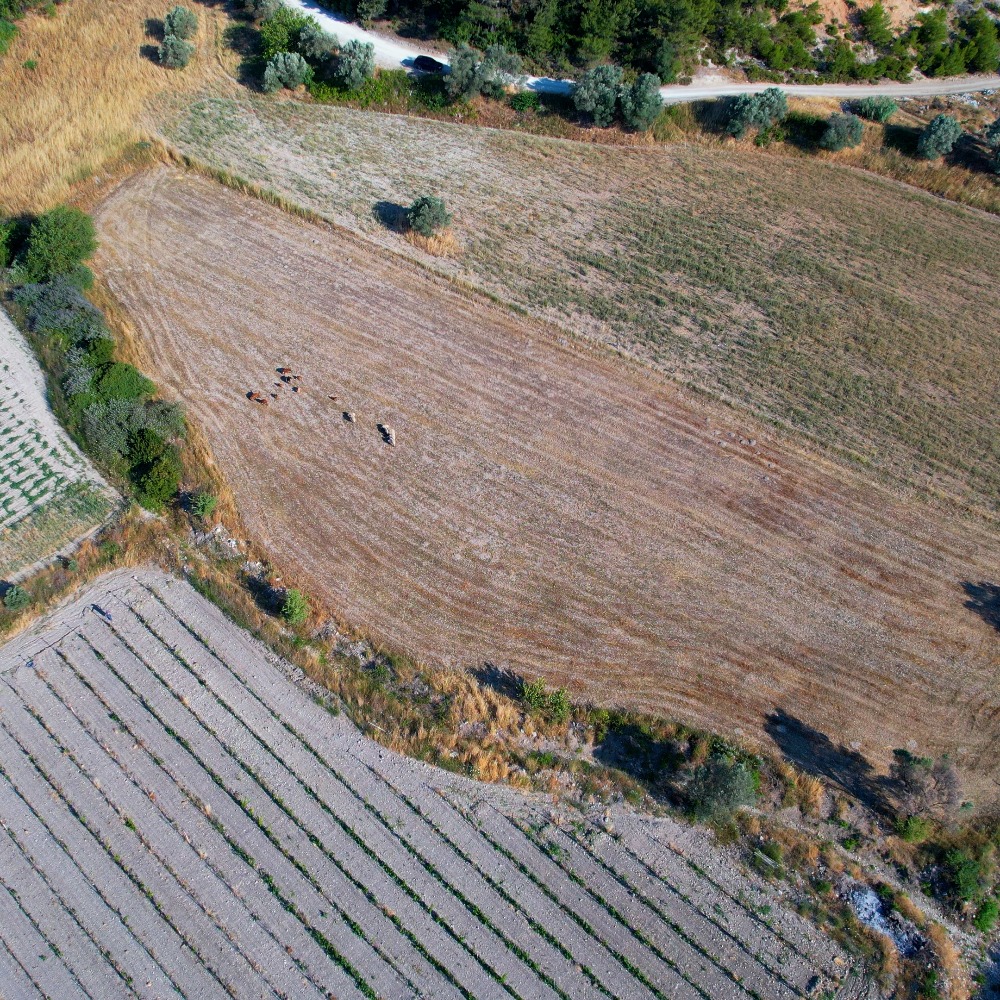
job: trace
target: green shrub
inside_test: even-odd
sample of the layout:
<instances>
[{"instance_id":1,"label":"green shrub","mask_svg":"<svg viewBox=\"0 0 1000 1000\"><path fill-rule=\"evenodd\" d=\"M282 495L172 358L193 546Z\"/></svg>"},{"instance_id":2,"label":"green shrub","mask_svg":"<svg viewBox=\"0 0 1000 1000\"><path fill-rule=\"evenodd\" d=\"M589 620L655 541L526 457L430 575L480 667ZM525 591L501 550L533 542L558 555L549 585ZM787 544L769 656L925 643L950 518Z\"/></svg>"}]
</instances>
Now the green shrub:
<instances>
[{"instance_id":1,"label":"green shrub","mask_svg":"<svg viewBox=\"0 0 1000 1000\"><path fill-rule=\"evenodd\" d=\"M310 21L308 17L281 4L275 12L264 20L260 28L260 52L262 60L269 61L279 53L297 52L302 31Z\"/></svg>"},{"instance_id":2,"label":"green shrub","mask_svg":"<svg viewBox=\"0 0 1000 1000\"><path fill-rule=\"evenodd\" d=\"M448 226L452 220L452 215L448 212L443 199L430 195L425 195L416 199L407 211L407 221L411 229L428 238L438 231Z\"/></svg>"},{"instance_id":3,"label":"green shrub","mask_svg":"<svg viewBox=\"0 0 1000 1000\"><path fill-rule=\"evenodd\" d=\"M984 134L984 138L987 145L993 152L991 165L996 173L1000 173L1000 116L996 120L987 127Z\"/></svg>"},{"instance_id":4,"label":"green shrub","mask_svg":"<svg viewBox=\"0 0 1000 1000\"><path fill-rule=\"evenodd\" d=\"M448 58L450 70L444 80L446 91L451 100L467 100L479 94L481 83L479 54L468 45L461 45L449 52Z\"/></svg>"},{"instance_id":5,"label":"green shrub","mask_svg":"<svg viewBox=\"0 0 1000 1000\"><path fill-rule=\"evenodd\" d=\"M99 400L116 399L135 400L152 395L156 388L154 383L131 365L121 362L111 362L100 374L95 387Z\"/></svg>"},{"instance_id":6,"label":"green shrub","mask_svg":"<svg viewBox=\"0 0 1000 1000\"><path fill-rule=\"evenodd\" d=\"M13 220L0 221L0 269L7 268L13 259L14 251L14 242L17 229L17 223Z\"/></svg>"},{"instance_id":7,"label":"green shrub","mask_svg":"<svg viewBox=\"0 0 1000 1000\"><path fill-rule=\"evenodd\" d=\"M738 809L754 805L757 799L756 783L753 775L743 763L723 758L713 758L696 770L686 790L686 797L690 811L695 818L719 820L729 817Z\"/></svg>"},{"instance_id":8,"label":"green shrub","mask_svg":"<svg viewBox=\"0 0 1000 1000\"><path fill-rule=\"evenodd\" d=\"M1000 905L995 897L991 896L982 903L977 911L973 920L974 926L983 933L988 933L994 928L1000 918Z\"/></svg>"},{"instance_id":9,"label":"green shrub","mask_svg":"<svg viewBox=\"0 0 1000 1000\"><path fill-rule=\"evenodd\" d=\"M650 73L646 73L639 76L631 86L622 86L619 98L622 116L625 126L636 131L647 131L652 125L663 108L662 100L659 92L660 82L658 77Z\"/></svg>"},{"instance_id":10,"label":"green shrub","mask_svg":"<svg viewBox=\"0 0 1000 1000\"><path fill-rule=\"evenodd\" d=\"M861 143L863 136L863 124L860 118L852 114L833 113L829 119L825 130L820 140L820 147L835 152L848 148L854 148Z\"/></svg>"},{"instance_id":11,"label":"green shrub","mask_svg":"<svg viewBox=\"0 0 1000 1000\"><path fill-rule=\"evenodd\" d=\"M187 66L194 51L193 44L175 35L166 34L158 49L158 55L161 65L170 69L181 69Z\"/></svg>"},{"instance_id":12,"label":"green shrub","mask_svg":"<svg viewBox=\"0 0 1000 1000\"><path fill-rule=\"evenodd\" d=\"M180 461L174 450L170 449L162 454L143 472L138 476L135 484L137 489L136 497L140 504L147 509L157 513L161 512L169 501L177 494L182 472Z\"/></svg>"},{"instance_id":13,"label":"green shrub","mask_svg":"<svg viewBox=\"0 0 1000 1000\"><path fill-rule=\"evenodd\" d=\"M89 343L110 337L102 313L82 295L80 290L64 275L48 282L40 282L24 286L14 291L14 300L24 312L28 328L32 333L51 338L57 338L67 347Z\"/></svg>"},{"instance_id":14,"label":"green shrub","mask_svg":"<svg viewBox=\"0 0 1000 1000\"><path fill-rule=\"evenodd\" d=\"M243 7L252 18L257 21L265 21L275 15L282 6L281 0L242 0Z\"/></svg>"},{"instance_id":15,"label":"green shrub","mask_svg":"<svg viewBox=\"0 0 1000 1000\"><path fill-rule=\"evenodd\" d=\"M191 39L197 32L198 22L196 14L190 8L180 5L176 5L166 15L164 19L164 35L172 35L183 40Z\"/></svg>"},{"instance_id":16,"label":"green shrub","mask_svg":"<svg viewBox=\"0 0 1000 1000\"><path fill-rule=\"evenodd\" d=\"M967 70L974 73L996 73L1000 62L1000 42L996 23L985 10L980 8L963 20L962 27L966 35L965 60Z\"/></svg>"},{"instance_id":17,"label":"green shrub","mask_svg":"<svg viewBox=\"0 0 1000 1000\"><path fill-rule=\"evenodd\" d=\"M518 55L497 44L490 45L482 57L474 48L464 44L449 52L450 71L444 78L445 90L451 100L468 100L481 94L494 99L501 99L506 88L522 81L522 60Z\"/></svg>"},{"instance_id":18,"label":"green shrub","mask_svg":"<svg viewBox=\"0 0 1000 1000\"><path fill-rule=\"evenodd\" d=\"M540 711L544 709L548 701L547 687L543 679L539 678L534 681L528 682L522 682L522 689L521 696L523 701L529 709L536 711Z\"/></svg>"},{"instance_id":19,"label":"green shrub","mask_svg":"<svg viewBox=\"0 0 1000 1000\"><path fill-rule=\"evenodd\" d=\"M573 89L573 98L574 106L579 113L589 116L597 127L607 127L614 121L618 104L619 93L622 77L622 68L612 65L599 65L586 72Z\"/></svg>"},{"instance_id":20,"label":"green shrub","mask_svg":"<svg viewBox=\"0 0 1000 1000\"><path fill-rule=\"evenodd\" d=\"M283 87L289 89L293 89L310 81L312 77L312 71L305 59L300 54L289 52L279 52L270 59L265 69L263 80L263 88L266 93L272 93Z\"/></svg>"},{"instance_id":21,"label":"green shrub","mask_svg":"<svg viewBox=\"0 0 1000 1000\"><path fill-rule=\"evenodd\" d=\"M945 869L952 893L962 902L969 902L977 896L981 888L982 872L980 863L966 852L960 849L953 849L948 852L945 858Z\"/></svg>"},{"instance_id":22,"label":"green shrub","mask_svg":"<svg viewBox=\"0 0 1000 1000\"><path fill-rule=\"evenodd\" d=\"M295 626L301 625L306 621L309 611L308 601L303 593L297 589L290 589L286 591L284 602L281 609L281 615L288 624Z\"/></svg>"},{"instance_id":23,"label":"green shrub","mask_svg":"<svg viewBox=\"0 0 1000 1000\"><path fill-rule=\"evenodd\" d=\"M542 715L549 721L559 724L563 724L569 720L572 710L572 706L568 693L565 688L549 690L543 679L539 678L532 682L522 681L521 698L525 705L532 711Z\"/></svg>"},{"instance_id":24,"label":"green shrub","mask_svg":"<svg viewBox=\"0 0 1000 1000\"><path fill-rule=\"evenodd\" d=\"M903 840L909 843L920 843L927 839L931 830L931 825L928 819L915 815L911 815L903 819L898 820L895 825L896 832Z\"/></svg>"},{"instance_id":25,"label":"green shrub","mask_svg":"<svg viewBox=\"0 0 1000 1000\"><path fill-rule=\"evenodd\" d=\"M859 21L866 39L879 48L884 48L892 44L894 38L891 19L880 0L876 0L873 5L859 14Z\"/></svg>"},{"instance_id":26,"label":"green shrub","mask_svg":"<svg viewBox=\"0 0 1000 1000\"><path fill-rule=\"evenodd\" d=\"M898 104L889 96L869 96L858 101L856 105L856 113L861 117L879 123L886 123L898 109Z\"/></svg>"},{"instance_id":27,"label":"green shrub","mask_svg":"<svg viewBox=\"0 0 1000 1000\"><path fill-rule=\"evenodd\" d=\"M513 109L520 113L537 110L540 106L541 102L538 94L532 91L522 91L513 95L510 99L510 104Z\"/></svg>"},{"instance_id":28,"label":"green shrub","mask_svg":"<svg viewBox=\"0 0 1000 1000\"><path fill-rule=\"evenodd\" d=\"M23 610L31 604L33 599L30 593L25 589L16 585L14 585L8 588L3 598L3 604L9 611L18 612Z\"/></svg>"},{"instance_id":29,"label":"green shrub","mask_svg":"<svg viewBox=\"0 0 1000 1000\"><path fill-rule=\"evenodd\" d=\"M211 493L203 490L200 490L191 497L191 512L196 516L206 520L212 517L217 506L218 498Z\"/></svg>"},{"instance_id":30,"label":"green shrub","mask_svg":"<svg viewBox=\"0 0 1000 1000\"><path fill-rule=\"evenodd\" d=\"M4 55L7 51L18 32L17 26L11 21L5 18L0 17L0 56Z\"/></svg>"},{"instance_id":31,"label":"green shrub","mask_svg":"<svg viewBox=\"0 0 1000 1000\"><path fill-rule=\"evenodd\" d=\"M926 159L936 159L951 152L963 131L959 122L953 116L938 114L925 128L918 139L917 150L919 156Z\"/></svg>"},{"instance_id":32,"label":"green shrub","mask_svg":"<svg viewBox=\"0 0 1000 1000\"><path fill-rule=\"evenodd\" d=\"M96 233L90 217L79 209L67 206L59 206L40 216L32 223L28 233L23 275L25 282L41 282L72 271L93 254L97 247Z\"/></svg>"},{"instance_id":33,"label":"green shrub","mask_svg":"<svg viewBox=\"0 0 1000 1000\"><path fill-rule=\"evenodd\" d=\"M784 120L788 112L786 96L780 88L770 87L759 94L742 94L731 103L728 116L727 131L736 138L741 138L752 128L765 131L775 124Z\"/></svg>"},{"instance_id":34,"label":"green shrub","mask_svg":"<svg viewBox=\"0 0 1000 1000\"><path fill-rule=\"evenodd\" d=\"M356 40L350 40L342 46L335 62L335 74L341 85L349 91L357 90L369 79L373 76L375 71L374 48L373 43Z\"/></svg>"},{"instance_id":35,"label":"green shrub","mask_svg":"<svg viewBox=\"0 0 1000 1000\"><path fill-rule=\"evenodd\" d=\"M298 40L298 52L312 62L319 63L331 57L333 53L340 48L340 42L336 36L327 32L312 18L308 18L305 25L300 30Z\"/></svg>"}]
</instances>

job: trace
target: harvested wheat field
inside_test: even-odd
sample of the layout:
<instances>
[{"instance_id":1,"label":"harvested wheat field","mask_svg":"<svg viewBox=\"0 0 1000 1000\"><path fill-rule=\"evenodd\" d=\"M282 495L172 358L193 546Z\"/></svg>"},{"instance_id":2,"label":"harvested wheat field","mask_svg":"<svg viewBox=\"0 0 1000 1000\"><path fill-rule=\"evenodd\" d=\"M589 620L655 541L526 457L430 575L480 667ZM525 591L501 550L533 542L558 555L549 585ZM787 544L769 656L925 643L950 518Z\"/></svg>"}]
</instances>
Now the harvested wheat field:
<instances>
[{"instance_id":1,"label":"harvested wheat field","mask_svg":"<svg viewBox=\"0 0 1000 1000\"><path fill-rule=\"evenodd\" d=\"M928 506L908 503L792 446L728 410L692 398L656 375L484 301L355 237L308 223L194 176L161 168L124 182L98 210L100 272L136 320L157 381L183 401L203 428L249 526L287 576L325 600L343 620L420 658L469 667L488 662L547 679L598 702L644 708L747 737L782 734L793 719L882 761L895 745L953 753L984 790L1000 765L997 631L969 606L965 586L998 579L997 539L987 528L950 519ZM286 367L302 379L284 384L275 370ZM395 432L395 445L386 443L378 424ZM246 398L261 392L268 406Z\"/></svg>"},{"instance_id":2,"label":"harvested wheat field","mask_svg":"<svg viewBox=\"0 0 1000 1000\"><path fill-rule=\"evenodd\" d=\"M782 905L773 889L742 875L697 832L667 821L611 814L594 824L575 813L572 822L543 800L472 782L386 752L294 682L293 670L248 637L185 583L150 569L112 573L0 652L0 981L6 996L70 998L142 997L459 998L678 1000L792 1000L824 990L843 1000L877 996L849 967L841 949Z\"/></svg>"}]
</instances>

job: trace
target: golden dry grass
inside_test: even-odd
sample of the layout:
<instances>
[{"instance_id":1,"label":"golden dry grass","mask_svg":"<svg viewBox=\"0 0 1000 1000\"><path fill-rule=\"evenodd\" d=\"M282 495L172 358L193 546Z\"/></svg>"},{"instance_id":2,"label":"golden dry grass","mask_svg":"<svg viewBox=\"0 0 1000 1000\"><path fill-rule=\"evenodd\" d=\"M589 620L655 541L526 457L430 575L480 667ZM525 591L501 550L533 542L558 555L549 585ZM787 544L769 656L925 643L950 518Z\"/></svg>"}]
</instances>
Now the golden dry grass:
<instances>
[{"instance_id":1,"label":"golden dry grass","mask_svg":"<svg viewBox=\"0 0 1000 1000\"><path fill-rule=\"evenodd\" d=\"M20 32L6 56L0 59L0 212L39 212L68 197L74 184L90 175L144 136L140 118L150 103L168 94L192 91L212 79L224 79L218 56L217 36L223 14L196 4L200 24L195 53L188 69L168 72L151 59L147 49L158 41L147 29L147 19L160 19L170 5L164 0L74 0L55 8L55 17L33 14L19 22ZM38 63L34 70L23 66L29 59Z\"/></svg>"}]
</instances>

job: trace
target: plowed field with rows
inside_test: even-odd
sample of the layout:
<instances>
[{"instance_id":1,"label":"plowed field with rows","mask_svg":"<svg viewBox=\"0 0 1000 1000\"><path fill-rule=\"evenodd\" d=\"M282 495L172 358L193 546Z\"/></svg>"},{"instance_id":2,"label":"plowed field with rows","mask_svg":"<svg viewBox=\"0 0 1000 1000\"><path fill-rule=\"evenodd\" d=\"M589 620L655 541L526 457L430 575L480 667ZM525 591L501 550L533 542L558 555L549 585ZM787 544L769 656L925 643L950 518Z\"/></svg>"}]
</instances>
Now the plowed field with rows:
<instances>
[{"instance_id":1,"label":"plowed field with rows","mask_svg":"<svg viewBox=\"0 0 1000 1000\"><path fill-rule=\"evenodd\" d=\"M256 643L185 583L154 570L108 574L68 606L0 650L0 982L8 996L79 997L453 998L787 1000L827 987L843 998L874 996L833 944L709 848L697 831L624 814L599 827L577 815L571 824L543 799L525 797L397 757L366 738L295 683L291 668Z\"/></svg>"},{"instance_id":2,"label":"plowed field with rows","mask_svg":"<svg viewBox=\"0 0 1000 1000\"><path fill-rule=\"evenodd\" d=\"M47 404L43 375L26 341L0 308L0 579L7 578L23 567L41 559L100 522L112 507L95 472L60 428Z\"/></svg>"},{"instance_id":3,"label":"plowed field with rows","mask_svg":"<svg viewBox=\"0 0 1000 1000\"><path fill-rule=\"evenodd\" d=\"M418 657L467 667L491 663L547 679L600 702L645 708L728 733L775 736L784 751L788 733L814 734L795 750L843 780L828 739L851 744L876 761L912 740L923 753L950 751L985 795L1000 763L997 641L994 627L968 607L967 588L999 576L997 537L925 505L908 503L794 447L725 408L700 401L655 375L490 304L356 237L309 224L196 176L160 169L125 182L98 210L103 275L135 319L156 380L183 401L205 432L250 529L289 577L329 602L344 620ZM302 375L297 394L275 374L280 366ZM382 440L377 424L394 429L395 447ZM264 393L268 406L246 399L249 390Z\"/></svg>"}]
</instances>

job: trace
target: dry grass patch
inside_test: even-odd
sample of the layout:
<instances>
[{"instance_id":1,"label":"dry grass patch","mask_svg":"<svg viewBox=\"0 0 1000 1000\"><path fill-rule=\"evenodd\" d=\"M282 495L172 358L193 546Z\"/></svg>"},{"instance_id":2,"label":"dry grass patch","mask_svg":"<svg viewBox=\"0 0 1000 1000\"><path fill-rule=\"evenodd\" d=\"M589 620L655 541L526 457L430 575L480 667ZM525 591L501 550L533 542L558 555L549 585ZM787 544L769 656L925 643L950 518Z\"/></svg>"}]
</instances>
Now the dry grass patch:
<instances>
[{"instance_id":1,"label":"dry grass patch","mask_svg":"<svg viewBox=\"0 0 1000 1000\"><path fill-rule=\"evenodd\" d=\"M355 238L313 226L196 177L162 169L127 182L100 208L101 269L137 322L159 383L185 401L205 433L249 526L284 574L374 638L434 665L506 665L607 704L624 704L718 731L779 735L774 710L884 760L887 748L915 739L923 752L951 752L984 780L999 767L991 681L997 665L994 629L966 607L962 581L996 577L995 535L906 502L804 454L727 410L704 404L606 354L558 343L552 330L484 303ZM276 367L303 373L302 393L274 387ZM276 393L267 408L247 401L250 389ZM395 448L378 438L377 422L396 428Z\"/></svg>"},{"instance_id":2,"label":"dry grass patch","mask_svg":"<svg viewBox=\"0 0 1000 1000\"><path fill-rule=\"evenodd\" d=\"M156 62L151 51L158 42L156 30L146 23L159 21L171 5L167 0L73 0L57 7L52 18L36 13L19 22L19 33L6 56L0 59L0 211L36 213L67 197L73 184L98 170L103 163L143 136L139 118L150 102L169 93L189 92L220 76L216 36L224 15L200 4L193 5L199 17L196 51L187 70L167 71ZM37 64L33 70L22 65L30 59Z\"/></svg>"},{"instance_id":3,"label":"dry grass patch","mask_svg":"<svg viewBox=\"0 0 1000 1000\"><path fill-rule=\"evenodd\" d=\"M406 240L413 246L434 257L440 257L449 258L457 256L460 250L459 245L454 233L451 229L446 229L429 237L409 229L405 235Z\"/></svg>"}]
</instances>

